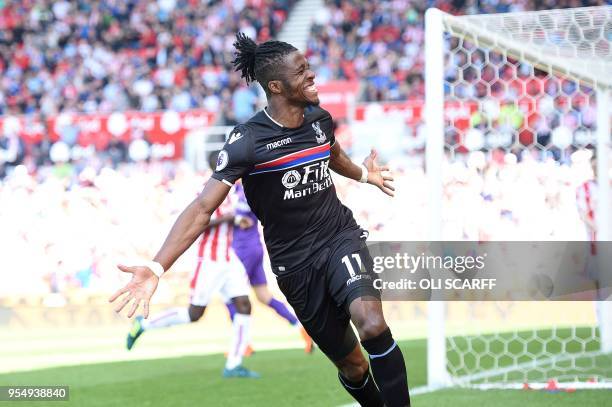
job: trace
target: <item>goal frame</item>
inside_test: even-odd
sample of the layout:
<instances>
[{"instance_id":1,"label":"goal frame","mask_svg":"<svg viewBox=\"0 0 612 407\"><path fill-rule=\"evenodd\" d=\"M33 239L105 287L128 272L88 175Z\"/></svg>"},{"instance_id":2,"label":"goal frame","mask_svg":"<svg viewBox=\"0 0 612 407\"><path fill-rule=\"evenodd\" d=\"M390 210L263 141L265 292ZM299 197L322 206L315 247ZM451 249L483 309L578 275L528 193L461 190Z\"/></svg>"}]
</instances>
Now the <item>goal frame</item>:
<instances>
[{"instance_id":1,"label":"goal frame","mask_svg":"<svg viewBox=\"0 0 612 407\"><path fill-rule=\"evenodd\" d=\"M454 34L461 33L462 38L475 39L479 46L485 45L489 50L498 50L517 59L525 61L537 68L550 73L571 77L594 88L597 102L597 127L596 134L598 198L597 218L598 240L605 241L611 240L610 215L604 208L610 208L610 192L608 174L611 141L610 126L610 113L612 89L612 74L608 78L567 62L563 58L547 57L547 64L541 63L536 50L530 48L521 43L486 30L463 17L450 15L438 9L430 8L425 13L425 119L427 134L425 157L426 173L429 189L428 219L429 223L428 237L429 241L442 241L442 206L443 194L442 173L444 153L444 72L445 61L444 36L449 26ZM428 305L427 374L427 387L431 390L458 384L452 380L447 368L445 324L445 303L432 298ZM601 325L601 345L604 352L612 352L612 330ZM508 17L514 13L507 13Z\"/></svg>"}]
</instances>

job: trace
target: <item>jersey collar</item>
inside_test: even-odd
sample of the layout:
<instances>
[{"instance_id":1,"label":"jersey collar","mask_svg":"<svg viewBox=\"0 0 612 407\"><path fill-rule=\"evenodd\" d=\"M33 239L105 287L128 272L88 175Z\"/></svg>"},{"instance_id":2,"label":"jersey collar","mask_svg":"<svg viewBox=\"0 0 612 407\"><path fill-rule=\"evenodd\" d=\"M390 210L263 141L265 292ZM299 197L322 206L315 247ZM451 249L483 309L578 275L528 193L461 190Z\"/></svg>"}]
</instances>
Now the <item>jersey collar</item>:
<instances>
[{"instance_id":1,"label":"jersey collar","mask_svg":"<svg viewBox=\"0 0 612 407\"><path fill-rule=\"evenodd\" d=\"M273 123L282 128L285 128L285 126L278 122L274 119L271 116L267 111L267 106L263 108L263 111L265 114ZM302 116L305 117L305 115Z\"/></svg>"},{"instance_id":2,"label":"jersey collar","mask_svg":"<svg viewBox=\"0 0 612 407\"><path fill-rule=\"evenodd\" d=\"M264 107L263 111L270 120L278 126L282 128L285 127L282 124L273 119L269 113L267 111L267 107Z\"/></svg>"}]
</instances>

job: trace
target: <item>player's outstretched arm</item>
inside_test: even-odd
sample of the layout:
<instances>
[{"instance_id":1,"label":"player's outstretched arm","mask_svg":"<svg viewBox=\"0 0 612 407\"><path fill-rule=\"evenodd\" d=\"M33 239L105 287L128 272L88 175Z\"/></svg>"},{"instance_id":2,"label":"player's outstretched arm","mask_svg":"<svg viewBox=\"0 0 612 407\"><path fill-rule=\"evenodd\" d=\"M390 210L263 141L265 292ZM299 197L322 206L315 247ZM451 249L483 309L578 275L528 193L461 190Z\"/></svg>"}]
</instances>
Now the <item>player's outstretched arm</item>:
<instances>
[{"instance_id":1,"label":"player's outstretched arm","mask_svg":"<svg viewBox=\"0 0 612 407\"><path fill-rule=\"evenodd\" d=\"M393 196L395 189L392 184L394 178L390 175L382 173L390 170L387 166L379 166L376 162L377 153L373 148L370 154L364 161L362 166L356 165L336 142L331 148L330 161L330 168L339 174L345 177L374 185L378 187L381 191L390 196ZM367 170L367 180L362 178L364 172L363 167Z\"/></svg>"},{"instance_id":2,"label":"player's outstretched arm","mask_svg":"<svg viewBox=\"0 0 612 407\"><path fill-rule=\"evenodd\" d=\"M177 219L153 261L146 265L129 267L121 265L117 266L122 272L132 273L132 279L126 286L118 290L108 301L113 302L123 295L114 311L119 312L127 305L133 301L128 317L133 316L142 301L144 317L148 317L149 309L149 302L158 285L159 275L170 268L174 263L193 243L203 232L209 224L212 214L223 201L230 190L229 186L218 180L211 178L206 184L199 196L186 207ZM155 272L156 268L160 269Z\"/></svg>"}]
</instances>

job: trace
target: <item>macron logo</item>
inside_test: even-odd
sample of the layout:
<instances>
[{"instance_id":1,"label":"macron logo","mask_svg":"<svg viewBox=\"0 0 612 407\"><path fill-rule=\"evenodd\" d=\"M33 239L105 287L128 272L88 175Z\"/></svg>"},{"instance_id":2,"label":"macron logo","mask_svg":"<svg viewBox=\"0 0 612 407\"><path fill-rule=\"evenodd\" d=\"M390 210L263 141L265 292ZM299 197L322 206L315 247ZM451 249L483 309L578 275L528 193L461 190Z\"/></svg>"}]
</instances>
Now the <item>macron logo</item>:
<instances>
[{"instance_id":1,"label":"macron logo","mask_svg":"<svg viewBox=\"0 0 612 407\"><path fill-rule=\"evenodd\" d=\"M274 142L266 144L266 146L267 150L271 150L288 144L292 142L292 138L288 137L281 140Z\"/></svg>"},{"instance_id":2,"label":"macron logo","mask_svg":"<svg viewBox=\"0 0 612 407\"><path fill-rule=\"evenodd\" d=\"M236 141L242 138L243 137L241 133L237 132L239 133L234 133L230 135L228 142L229 144L233 144Z\"/></svg>"}]
</instances>

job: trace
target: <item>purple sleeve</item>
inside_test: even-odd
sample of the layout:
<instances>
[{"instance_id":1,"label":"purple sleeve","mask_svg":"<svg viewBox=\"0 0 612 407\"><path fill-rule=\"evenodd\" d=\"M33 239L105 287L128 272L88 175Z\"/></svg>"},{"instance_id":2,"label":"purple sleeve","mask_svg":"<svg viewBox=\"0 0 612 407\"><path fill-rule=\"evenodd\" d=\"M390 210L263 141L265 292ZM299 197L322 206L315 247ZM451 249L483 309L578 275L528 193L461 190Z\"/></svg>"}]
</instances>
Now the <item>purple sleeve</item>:
<instances>
[{"instance_id":1,"label":"purple sleeve","mask_svg":"<svg viewBox=\"0 0 612 407\"><path fill-rule=\"evenodd\" d=\"M237 198L236 202L236 215L249 216L253 215L251 210L248 204L245 196L243 187L241 184L237 184L235 188L235 193Z\"/></svg>"}]
</instances>

